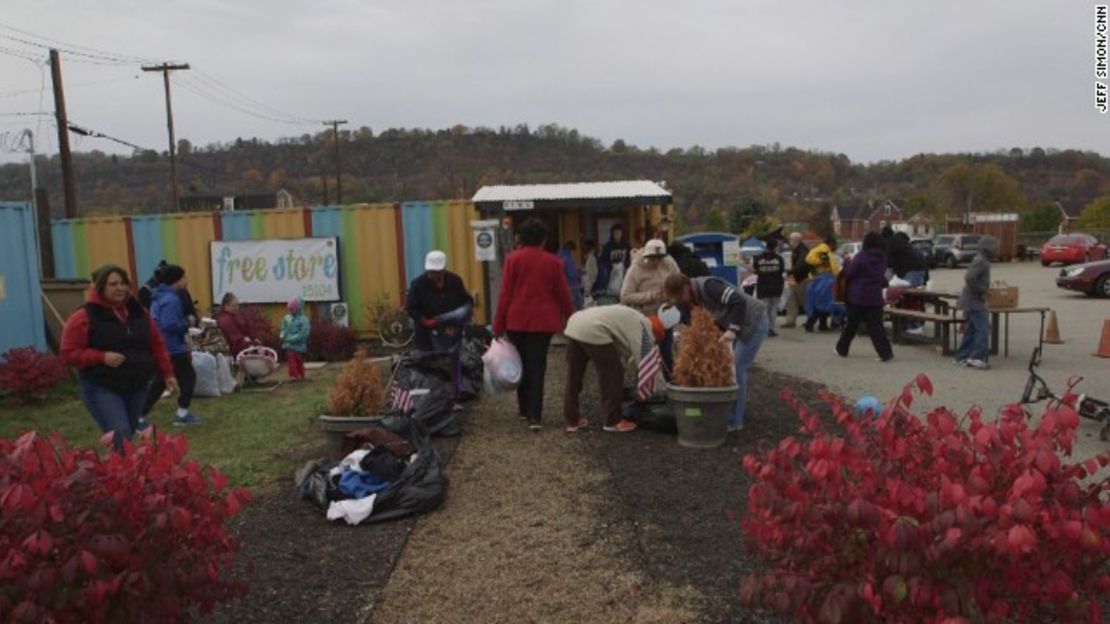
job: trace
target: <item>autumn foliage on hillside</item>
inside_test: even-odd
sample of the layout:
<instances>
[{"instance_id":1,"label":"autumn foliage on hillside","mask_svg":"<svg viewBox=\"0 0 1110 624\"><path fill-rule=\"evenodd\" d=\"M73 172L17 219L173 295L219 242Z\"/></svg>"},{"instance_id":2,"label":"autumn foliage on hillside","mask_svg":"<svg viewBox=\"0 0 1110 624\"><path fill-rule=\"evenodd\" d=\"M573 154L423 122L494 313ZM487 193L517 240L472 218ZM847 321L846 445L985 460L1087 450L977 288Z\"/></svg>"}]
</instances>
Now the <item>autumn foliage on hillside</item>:
<instances>
[{"instance_id":1,"label":"autumn foliage on hillside","mask_svg":"<svg viewBox=\"0 0 1110 624\"><path fill-rule=\"evenodd\" d=\"M703 388L714 387L726 387L734 385L733 357L727 345L720 342L721 333L710 314L702 308L696 307L693 311L691 325L681 332L675 363L674 378L678 386Z\"/></svg>"}]
</instances>

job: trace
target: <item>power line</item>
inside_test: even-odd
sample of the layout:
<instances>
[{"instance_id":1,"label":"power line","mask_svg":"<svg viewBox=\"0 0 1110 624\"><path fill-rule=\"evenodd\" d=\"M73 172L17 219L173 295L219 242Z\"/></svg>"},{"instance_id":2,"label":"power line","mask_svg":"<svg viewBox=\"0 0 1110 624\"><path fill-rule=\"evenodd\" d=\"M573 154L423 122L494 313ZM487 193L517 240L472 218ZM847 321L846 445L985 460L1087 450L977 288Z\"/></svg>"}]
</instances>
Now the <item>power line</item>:
<instances>
[{"instance_id":1,"label":"power line","mask_svg":"<svg viewBox=\"0 0 1110 624\"><path fill-rule=\"evenodd\" d=\"M132 62L146 62L150 60L146 58L142 57L113 53L82 45L69 43L56 39L33 33L23 29L0 23L0 29L20 34L31 38L40 40L47 43L30 43L47 49L56 48L60 49L64 48L68 51L79 51L90 54L122 60L128 60Z\"/></svg>"},{"instance_id":2,"label":"power line","mask_svg":"<svg viewBox=\"0 0 1110 624\"><path fill-rule=\"evenodd\" d=\"M144 150L145 148L125 140L114 137L95 130L83 127L72 122L68 122L68 130L82 136L93 138L101 138L109 140L137 150Z\"/></svg>"},{"instance_id":3,"label":"power line","mask_svg":"<svg viewBox=\"0 0 1110 624\"><path fill-rule=\"evenodd\" d=\"M182 88L207 101L258 119L296 126L314 125L318 123L300 119L278 116L254 109L239 103L199 82L193 81L190 76L183 79L179 79L178 83Z\"/></svg>"},{"instance_id":4,"label":"power line","mask_svg":"<svg viewBox=\"0 0 1110 624\"><path fill-rule=\"evenodd\" d=\"M140 63L144 61L141 57L137 57L101 51L86 47L57 41L1 24L0 28L26 34L28 36L43 40L37 41L23 37L18 37L0 32L0 38L13 42L46 50L57 49L68 54L107 64L131 64Z\"/></svg>"},{"instance_id":5,"label":"power line","mask_svg":"<svg viewBox=\"0 0 1110 624\"><path fill-rule=\"evenodd\" d=\"M231 87L214 76L202 71L197 71L195 77L199 80L210 85L218 91L224 93L233 98L251 104L264 111L267 111L276 116L315 125L323 122L323 120L305 117L288 113L259 100L257 100L245 95Z\"/></svg>"}]
</instances>

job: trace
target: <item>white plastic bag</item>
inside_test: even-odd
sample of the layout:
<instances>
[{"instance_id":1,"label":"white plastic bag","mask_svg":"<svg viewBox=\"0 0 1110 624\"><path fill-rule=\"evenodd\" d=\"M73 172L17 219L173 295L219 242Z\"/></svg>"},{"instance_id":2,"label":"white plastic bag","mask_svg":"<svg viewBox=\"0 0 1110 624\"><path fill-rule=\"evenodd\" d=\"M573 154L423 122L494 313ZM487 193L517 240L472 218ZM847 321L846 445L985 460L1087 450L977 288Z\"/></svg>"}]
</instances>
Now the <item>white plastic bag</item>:
<instances>
[{"instance_id":1,"label":"white plastic bag","mask_svg":"<svg viewBox=\"0 0 1110 624\"><path fill-rule=\"evenodd\" d=\"M899 277L893 277L889 282L889 287L896 288L912 288L913 286L911 283Z\"/></svg>"},{"instance_id":2,"label":"white plastic bag","mask_svg":"<svg viewBox=\"0 0 1110 624\"><path fill-rule=\"evenodd\" d=\"M492 394L516 389L520 382L522 375L522 362L518 352L511 342L504 338L495 339L482 357L484 368L484 379L486 390Z\"/></svg>"},{"instance_id":3,"label":"white plastic bag","mask_svg":"<svg viewBox=\"0 0 1110 624\"><path fill-rule=\"evenodd\" d=\"M237 386L236 380L232 372L232 362L230 357L226 355L220 354L216 356L217 358L217 368L219 388L222 394L229 394L234 392Z\"/></svg>"},{"instance_id":4,"label":"white plastic bag","mask_svg":"<svg viewBox=\"0 0 1110 624\"><path fill-rule=\"evenodd\" d=\"M625 274L625 268L623 263L618 263L612 267L607 291L609 295L619 298L621 295Z\"/></svg>"},{"instance_id":5,"label":"white plastic bag","mask_svg":"<svg viewBox=\"0 0 1110 624\"><path fill-rule=\"evenodd\" d=\"M193 351L192 356L192 362L196 377L194 396L212 398L217 398L221 396L218 374L218 366L215 356L207 352Z\"/></svg>"}]
</instances>

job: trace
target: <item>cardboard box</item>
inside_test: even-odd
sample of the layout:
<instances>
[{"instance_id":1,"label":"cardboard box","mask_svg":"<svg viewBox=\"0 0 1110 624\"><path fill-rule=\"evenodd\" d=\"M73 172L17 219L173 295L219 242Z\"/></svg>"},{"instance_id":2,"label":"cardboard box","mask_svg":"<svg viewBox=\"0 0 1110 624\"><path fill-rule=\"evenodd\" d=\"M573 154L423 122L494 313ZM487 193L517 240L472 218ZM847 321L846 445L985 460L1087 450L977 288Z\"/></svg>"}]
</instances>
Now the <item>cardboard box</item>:
<instances>
[{"instance_id":1,"label":"cardboard box","mask_svg":"<svg viewBox=\"0 0 1110 624\"><path fill-rule=\"evenodd\" d=\"M1019 294L1018 287L1001 284L997 284L990 287L987 295L986 302L988 309L993 309L1014 308L1018 306Z\"/></svg>"}]
</instances>

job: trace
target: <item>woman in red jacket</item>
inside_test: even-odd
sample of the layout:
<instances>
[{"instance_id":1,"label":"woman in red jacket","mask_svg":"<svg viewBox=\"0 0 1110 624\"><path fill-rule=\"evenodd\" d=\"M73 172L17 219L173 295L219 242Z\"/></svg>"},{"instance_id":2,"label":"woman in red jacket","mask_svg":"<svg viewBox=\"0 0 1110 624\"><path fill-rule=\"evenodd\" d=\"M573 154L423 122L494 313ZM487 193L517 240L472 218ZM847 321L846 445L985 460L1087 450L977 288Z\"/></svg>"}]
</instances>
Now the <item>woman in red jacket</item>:
<instances>
[{"instance_id":1,"label":"woman in red jacket","mask_svg":"<svg viewBox=\"0 0 1110 624\"><path fill-rule=\"evenodd\" d=\"M518 230L521 247L506 257L493 328L496 337L507 335L520 354L523 367L521 380L517 393L520 417L526 420L531 430L540 431L547 355L552 336L562 331L568 318L575 312L562 265L558 257L544 250L549 233L545 224L537 219L529 219Z\"/></svg>"},{"instance_id":2,"label":"woman in red jacket","mask_svg":"<svg viewBox=\"0 0 1110 624\"><path fill-rule=\"evenodd\" d=\"M240 309L240 302L233 293L227 292L223 297L219 312L215 315L215 319L233 358L244 350L256 344L249 334L249 328L239 313Z\"/></svg>"},{"instance_id":3,"label":"woman in red jacket","mask_svg":"<svg viewBox=\"0 0 1110 624\"><path fill-rule=\"evenodd\" d=\"M104 265L93 274L94 282L85 304L71 315L64 326L61 344L61 354L66 363L78 369L83 400L92 417L103 432L115 432L115 447L122 450L122 441L148 426L141 416L150 382L155 374L162 374L170 391L176 391L177 383L163 337L156 324L139 302L131 295L129 279L126 270L114 265Z\"/></svg>"}]
</instances>

